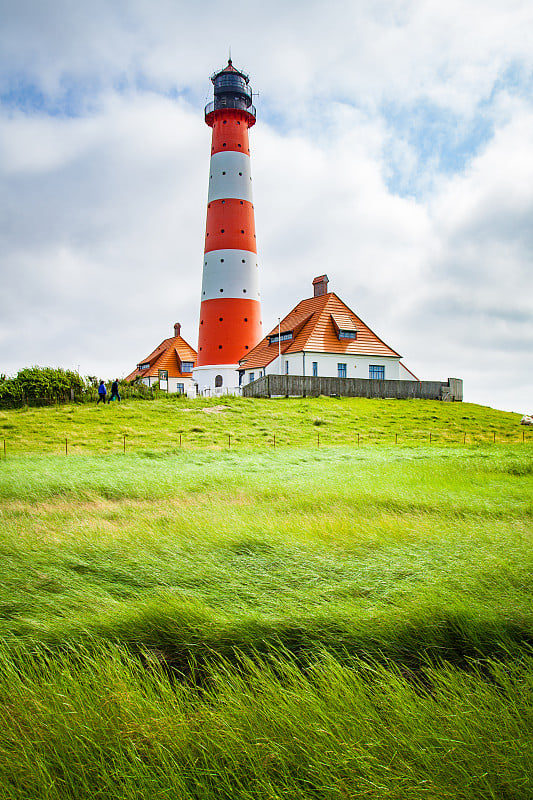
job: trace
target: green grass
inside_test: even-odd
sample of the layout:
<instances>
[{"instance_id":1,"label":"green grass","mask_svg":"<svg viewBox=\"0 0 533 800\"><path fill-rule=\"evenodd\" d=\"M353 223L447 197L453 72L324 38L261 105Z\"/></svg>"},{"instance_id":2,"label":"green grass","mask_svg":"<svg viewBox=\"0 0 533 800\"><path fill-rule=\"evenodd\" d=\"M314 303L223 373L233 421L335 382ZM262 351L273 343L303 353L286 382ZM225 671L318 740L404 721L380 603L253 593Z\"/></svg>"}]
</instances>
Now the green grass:
<instances>
[{"instance_id":1,"label":"green grass","mask_svg":"<svg viewBox=\"0 0 533 800\"><path fill-rule=\"evenodd\" d=\"M182 446L189 449L208 448L272 447L275 439L276 446L300 446L368 444L413 444L428 443L439 444L498 442L533 441L533 433L519 426L520 415L471 404L415 400L377 400L361 398L322 398L265 400L227 397L220 399L188 401L185 397L170 396L153 401L128 401L106 405L68 405L51 408L27 408L0 412L0 448L5 440L7 455L38 452L64 454L66 444L69 454L123 452L125 436L127 451L152 450L170 452Z\"/></svg>"},{"instance_id":2,"label":"green grass","mask_svg":"<svg viewBox=\"0 0 533 800\"><path fill-rule=\"evenodd\" d=\"M484 673L474 669L467 674L452 667L425 668L415 681L395 667L352 661L341 664L326 654L303 671L285 658L273 657L268 664L242 658L237 669L226 662L211 663L204 686L175 683L154 659L144 667L125 650L115 648L50 659L43 656L16 662L2 658L2 676L9 689L1 698L9 712L0 728L0 777L6 798L29 798L213 798L376 798L454 800L465 798L531 798L531 659L517 667L491 664Z\"/></svg>"},{"instance_id":3,"label":"green grass","mask_svg":"<svg viewBox=\"0 0 533 800\"><path fill-rule=\"evenodd\" d=\"M531 798L533 608L531 603L533 492L533 452L529 442L522 443L515 415L459 404L327 400L305 401L305 414L295 401L230 401L225 415L186 410L186 401L158 401L95 409L77 408L6 412L13 439L0 471L0 798L399 798ZM66 412L83 431L77 456L46 453L45 431L53 435ZM106 418L117 430L125 415L136 415L137 443L125 453L106 451L106 434L99 427ZM498 443L453 444L465 411L479 436L491 418ZM434 415L443 440L394 443L390 428L402 418L405 434L428 429ZM176 420L206 439L180 448L169 441ZM241 440L234 449L211 444L238 418ZM255 427L276 427L285 445L272 447L254 436ZM364 444L345 443L355 417L365 437ZM316 447L316 431L330 431L329 446ZM370 437L370 424L377 425L386 443Z\"/></svg>"}]
</instances>

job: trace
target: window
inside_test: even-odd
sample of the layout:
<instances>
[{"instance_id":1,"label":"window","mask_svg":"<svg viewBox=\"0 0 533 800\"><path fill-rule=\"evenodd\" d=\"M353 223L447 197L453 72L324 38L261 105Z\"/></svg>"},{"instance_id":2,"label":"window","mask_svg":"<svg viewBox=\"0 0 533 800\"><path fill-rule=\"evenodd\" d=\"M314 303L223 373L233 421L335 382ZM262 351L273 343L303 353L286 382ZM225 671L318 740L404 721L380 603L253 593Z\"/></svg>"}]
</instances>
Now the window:
<instances>
[{"instance_id":1,"label":"window","mask_svg":"<svg viewBox=\"0 0 533 800\"><path fill-rule=\"evenodd\" d=\"M293 337L293 331L287 332L282 332L279 338L277 333L269 337L269 343L271 344L279 342L277 341L282 341L291 340Z\"/></svg>"},{"instance_id":2,"label":"window","mask_svg":"<svg viewBox=\"0 0 533 800\"><path fill-rule=\"evenodd\" d=\"M346 378L347 376L347 364L345 363L338 363L337 368L338 366L338 377L341 378Z\"/></svg>"},{"instance_id":3,"label":"window","mask_svg":"<svg viewBox=\"0 0 533 800\"><path fill-rule=\"evenodd\" d=\"M340 329L339 328L338 334L338 338L341 339L356 339L356 330Z\"/></svg>"},{"instance_id":4,"label":"window","mask_svg":"<svg viewBox=\"0 0 533 800\"><path fill-rule=\"evenodd\" d=\"M223 379L222 375L217 375L215 378L215 388L219 388L222 387L223 383Z\"/></svg>"},{"instance_id":5,"label":"window","mask_svg":"<svg viewBox=\"0 0 533 800\"><path fill-rule=\"evenodd\" d=\"M250 383L254 381L255 379L255 374L256 373L253 372L249 373L249 381Z\"/></svg>"},{"instance_id":6,"label":"window","mask_svg":"<svg viewBox=\"0 0 533 800\"><path fill-rule=\"evenodd\" d=\"M140 370L144 370L149 368L150 365L148 361L147 363L143 363L138 365L138 369Z\"/></svg>"},{"instance_id":7,"label":"window","mask_svg":"<svg viewBox=\"0 0 533 800\"><path fill-rule=\"evenodd\" d=\"M369 365L369 379L385 379L385 367L382 365Z\"/></svg>"},{"instance_id":8,"label":"window","mask_svg":"<svg viewBox=\"0 0 533 800\"><path fill-rule=\"evenodd\" d=\"M183 394L184 392L184 384L182 383L177 383L177 393L179 394Z\"/></svg>"},{"instance_id":9,"label":"window","mask_svg":"<svg viewBox=\"0 0 533 800\"><path fill-rule=\"evenodd\" d=\"M285 374L289 375L289 363L287 359L285 362Z\"/></svg>"},{"instance_id":10,"label":"window","mask_svg":"<svg viewBox=\"0 0 533 800\"><path fill-rule=\"evenodd\" d=\"M193 362L187 361L182 361L181 367L181 371L184 373L192 372L193 370Z\"/></svg>"},{"instance_id":11,"label":"window","mask_svg":"<svg viewBox=\"0 0 533 800\"><path fill-rule=\"evenodd\" d=\"M313 377L317 377L318 375L318 362L314 361L313 363L312 361L312 373Z\"/></svg>"}]
</instances>

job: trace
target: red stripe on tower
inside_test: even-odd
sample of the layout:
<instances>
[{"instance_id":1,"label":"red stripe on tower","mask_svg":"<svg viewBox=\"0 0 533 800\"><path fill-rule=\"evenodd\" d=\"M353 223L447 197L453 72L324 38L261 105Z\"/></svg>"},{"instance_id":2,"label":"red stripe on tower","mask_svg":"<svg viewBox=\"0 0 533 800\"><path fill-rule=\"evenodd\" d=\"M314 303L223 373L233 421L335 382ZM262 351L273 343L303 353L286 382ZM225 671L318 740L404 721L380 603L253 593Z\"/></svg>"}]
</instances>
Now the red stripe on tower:
<instances>
[{"instance_id":1,"label":"red stripe on tower","mask_svg":"<svg viewBox=\"0 0 533 800\"><path fill-rule=\"evenodd\" d=\"M199 332L198 357L193 376L201 393L207 390L236 391L239 384L238 361L262 339L262 332L259 280L248 131L256 122L249 77L234 68L230 59L226 68L211 77L214 88L214 101L205 107L205 121L212 129L212 140Z\"/></svg>"}]
</instances>

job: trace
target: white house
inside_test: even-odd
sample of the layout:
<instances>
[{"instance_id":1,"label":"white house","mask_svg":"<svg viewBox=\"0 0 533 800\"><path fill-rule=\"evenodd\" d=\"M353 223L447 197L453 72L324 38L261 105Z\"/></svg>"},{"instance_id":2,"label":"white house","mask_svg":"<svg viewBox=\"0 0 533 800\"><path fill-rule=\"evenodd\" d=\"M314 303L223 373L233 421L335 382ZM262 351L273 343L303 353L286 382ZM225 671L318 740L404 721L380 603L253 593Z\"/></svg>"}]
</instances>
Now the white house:
<instances>
[{"instance_id":1,"label":"white house","mask_svg":"<svg viewBox=\"0 0 533 800\"><path fill-rule=\"evenodd\" d=\"M196 392L196 388L192 378L192 371L196 364L197 353L180 335L181 325L177 322L174 326L174 336L166 339L149 355L138 363L135 370L125 379L130 382L139 379L147 386L156 386L171 393L183 393Z\"/></svg>"},{"instance_id":2,"label":"white house","mask_svg":"<svg viewBox=\"0 0 533 800\"><path fill-rule=\"evenodd\" d=\"M241 378L241 384L249 383L266 374L285 374L302 376L406 380L419 381L401 361L401 356L380 339L336 294L327 291L328 281L327 274L313 279L314 296L302 301L255 347L239 361Z\"/></svg>"}]
</instances>

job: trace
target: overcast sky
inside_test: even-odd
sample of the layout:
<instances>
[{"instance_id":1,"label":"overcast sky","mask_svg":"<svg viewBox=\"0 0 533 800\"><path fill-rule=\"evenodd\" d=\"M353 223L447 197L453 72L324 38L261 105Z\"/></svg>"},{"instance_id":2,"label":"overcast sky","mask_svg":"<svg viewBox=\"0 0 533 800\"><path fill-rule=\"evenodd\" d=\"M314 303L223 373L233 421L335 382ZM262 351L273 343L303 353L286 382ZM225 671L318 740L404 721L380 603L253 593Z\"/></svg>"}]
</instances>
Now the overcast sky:
<instances>
[{"instance_id":1,"label":"overcast sky","mask_svg":"<svg viewBox=\"0 0 533 800\"><path fill-rule=\"evenodd\" d=\"M167 0L0 0L0 175L2 180L0 230L0 372L11 375L28 365L56 365L105 378L127 374L181 322L183 337L196 348L197 340L211 132L203 120L203 106L213 98L209 75L226 64L230 45L234 65L250 74L258 120L250 134L256 222L265 333L300 300L312 295L312 278L326 271L332 289L423 379L464 378L465 400L523 413L533 411L533 3L529 0L281 0L224 3Z\"/></svg>"}]
</instances>

